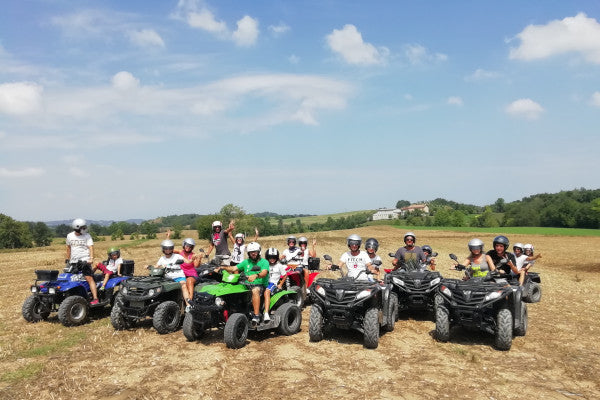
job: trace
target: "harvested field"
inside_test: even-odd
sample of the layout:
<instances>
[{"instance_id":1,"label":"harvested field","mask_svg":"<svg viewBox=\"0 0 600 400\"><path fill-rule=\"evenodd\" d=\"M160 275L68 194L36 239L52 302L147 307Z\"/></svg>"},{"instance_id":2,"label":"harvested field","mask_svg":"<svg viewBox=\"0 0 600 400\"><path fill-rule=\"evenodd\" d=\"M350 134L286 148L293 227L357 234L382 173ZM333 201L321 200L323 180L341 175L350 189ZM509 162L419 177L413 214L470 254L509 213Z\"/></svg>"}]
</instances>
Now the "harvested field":
<instances>
[{"instance_id":1,"label":"harvested field","mask_svg":"<svg viewBox=\"0 0 600 400\"><path fill-rule=\"evenodd\" d=\"M291 398L296 399L372 399L376 398L427 399L451 398L492 399L541 398L552 399L600 399L600 313L598 289L600 285L600 237L527 236L509 235L511 242L531 242L543 257L533 269L541 273L543 294L541 303L529 304L529 329L526 336L515 338L511 351L501 352L492 348L493 338L487 334L456 330L450 343L438 343L433 338L434 323L429 315L402 315L393 332L383 335L377 350L363 349L361 333L337 330L322 342L310 343L308 339L308 307L304 311L300 334L288 337L272 334L252 335L246 347L239 350L228 350L222 340L222 332L214 330L198 342L187 342L181 331L166 335L157 334L150 323L143 323L133 330L118 332L111 327L108 311L96 314L88 324L71 328L62 327L54 313L49 320L35 324L26 323L20 313L36 269L59 269L64 258L64 244L46 248L0 253L0 399L154 399L173 398L242 399L260 396L265 399ZM446 277L460 277L460 272L449 271L448 252L456 253L462 260L467 254L466 243L473 236L468 233L437 231L416 231L419 245L430 244L439 254L438 269ZM399 248L403 231L387 226L354 229L364 239L374 235L380 242L379 255L387 261L387 253ZM135 260L137 274L145 274L144 265L156 262L160 254L159 239L123 248L123 257ZM351 231L330 231L316 234L318 255L331 254L336 261L345 249L345 238ZM258 239L264 249L273 246L283 250L284 236ZM96 242L96 256L105 255L108 247L130 242ZM479 234L489 250L494 234ZM332 271L324 271L323 276L336 276Z\"/></svg>"}]
</instances>

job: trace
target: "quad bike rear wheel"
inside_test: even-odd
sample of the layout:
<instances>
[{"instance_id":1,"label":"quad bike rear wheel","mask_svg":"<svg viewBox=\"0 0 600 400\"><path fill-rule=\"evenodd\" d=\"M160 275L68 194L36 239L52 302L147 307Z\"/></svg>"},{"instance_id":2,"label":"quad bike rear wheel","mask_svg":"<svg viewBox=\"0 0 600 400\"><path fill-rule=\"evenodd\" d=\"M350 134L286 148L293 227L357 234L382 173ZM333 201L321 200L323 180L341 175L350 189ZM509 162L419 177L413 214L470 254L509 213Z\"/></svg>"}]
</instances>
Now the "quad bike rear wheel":
<instances>
[{"instance_id":1,"label":"quad bike rear wheel","mask_svg":"<svg viewBox=\"0 0 600 400\"><path fill-rule=\"evenodd\" d=\"M542 295L542 290L540 285L536 282L531 282L530 284L528 298L531 303L535 303L540 302Z\"/></svg>"},{"instance_id":2,"label":"quad bike rear wheel","mask_svg":"<svg viewBox=\"0 0 600 400\"><path fill-rule=\"evenodd\" d=\"M302 321L302 316L301 309L295 304L290 302L288 303L284 303L276 312L281 316L281 320L278 329L281 334L288 335L292 335L296 333L300 330L300 326Z\"/></svg>"},{"instance_id":3,"label":"quad bike rear wheel","mask_svg":"<svg viewBox=\"0 0 600 400\"><path fill-rule=\"evenodd\" d=\"M527 331L528 325L528 317L527 304L523 302L522 302L521 306L520 317L520 325L514 327L514 335L517 336L525 336Z\"/></svg>"},{"instance_id":4,"label":"quad bike rear wheel","mask_svg":"<svg viewBox=\"0 0 600 400\"><path fill-rule=\"evenodd\" d=\"M61 323L65 326L75 326L83 324L87 320L89 313L89 308L87 300L80 296L72 295L65 298L59 307L58 313L58 317Z\"/></svg>"},{"instance_id":5,"label":"quad bike rear wheel","mask_svg":"<svg viewBox=\"0 0 600 400\"><path fill-rule=\"evenodd\" d=\"M394 330L396 321L398 317L398 298L397 294L392 292L389 297L387 305L386 322L383 328L386 332L390 332Z\"/></svg>"}]
</instances>

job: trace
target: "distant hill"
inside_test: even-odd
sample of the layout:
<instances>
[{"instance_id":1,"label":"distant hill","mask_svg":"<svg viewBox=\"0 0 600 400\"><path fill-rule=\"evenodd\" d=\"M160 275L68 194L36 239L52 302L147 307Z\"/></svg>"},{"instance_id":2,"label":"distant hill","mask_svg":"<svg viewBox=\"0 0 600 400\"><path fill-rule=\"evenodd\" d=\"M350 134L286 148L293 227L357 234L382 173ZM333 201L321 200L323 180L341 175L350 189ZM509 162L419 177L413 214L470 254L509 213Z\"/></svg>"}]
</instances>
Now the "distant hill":
<instances>
[{"instance_id":1,"label":"distant hill","mask_svg":"<svg viewBox=\"0 0 600 400\"><path fill-rule=\"evenodd\" d=\"M109 226L115 222L121 222L123 221L107 220L86 220L88 225L95 224L102 226ZM57 220L53 221L46 221L45 224L50 227L55 227L63 224L70 226L72 220ZM146 220L142 219L129 219L123 222L131 223L140 224Z\"/></svg>"}]
</instances>

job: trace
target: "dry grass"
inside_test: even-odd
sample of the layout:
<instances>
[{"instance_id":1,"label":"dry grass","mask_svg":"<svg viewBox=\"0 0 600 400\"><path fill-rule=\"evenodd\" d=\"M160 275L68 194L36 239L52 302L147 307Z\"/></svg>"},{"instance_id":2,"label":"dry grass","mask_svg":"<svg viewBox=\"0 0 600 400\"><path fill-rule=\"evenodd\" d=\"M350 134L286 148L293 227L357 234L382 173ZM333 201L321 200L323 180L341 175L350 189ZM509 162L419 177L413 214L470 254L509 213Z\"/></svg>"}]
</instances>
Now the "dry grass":
<instances>
[{"instance_id":1,"label":"dry grass","mask_svg":"<svg viewBox=\"0 0 600 400\"><path fill-rule=\"evenodd\" d=\"M35 269L59 268L64 257L64 245L18 252L0 253L0 399L38 398L57 399L87 398L134 399L192 398L217 399L241 399L260 396L265 399L294 398L300 399L327 398L353 399L394 398L408 399L471 398L475 399L564 398L600 399L600 313L597 290L600 283L600 237L521 236L511 235L511 241L532 242L544 257L535 267L543 275L543 302L529 306L529 329L527 336L515 339L509 353L493 350L491 336L458 330L450 343L438 343L432 337L434 323L426 316L415 316L398 321L395 331L383 335L378 350L367 350L362 347L362 337L358 332L334 331L335 335L317 344L308 341L306 308L301 333L288 337L271 334L256 335L242 350L228 350L222 342L222 332L213 331L198 343L187 343L181 331L160 336L146 323L132 331L114 332L106 312L95 316L91 322L81 327L65 328L53 317L48 321L36 324L26 323L20 314ZM448 252L454 252L460 257L466 256L466 242L472 237L467 233L432 231L417 232L419 244L430 244L439 254L440 271L447 277L458 277L460 273L449 271ZM402 231L389 227L370 227L356 230L364 239L374 235L382 243L379 252L383 259L400 245ZM135 260L138 273L159 258L159 239L123 249L123 256ZM346 248L344 239L350 231L316 233L319 256L329 252L336 260ZM284 236L259 239L263 248L274 246L283 249ZM113 242L97 242L97 256L104 255ZM492 234L480 235L486 244L491 242Z\"/></svg>"}]
</instances>

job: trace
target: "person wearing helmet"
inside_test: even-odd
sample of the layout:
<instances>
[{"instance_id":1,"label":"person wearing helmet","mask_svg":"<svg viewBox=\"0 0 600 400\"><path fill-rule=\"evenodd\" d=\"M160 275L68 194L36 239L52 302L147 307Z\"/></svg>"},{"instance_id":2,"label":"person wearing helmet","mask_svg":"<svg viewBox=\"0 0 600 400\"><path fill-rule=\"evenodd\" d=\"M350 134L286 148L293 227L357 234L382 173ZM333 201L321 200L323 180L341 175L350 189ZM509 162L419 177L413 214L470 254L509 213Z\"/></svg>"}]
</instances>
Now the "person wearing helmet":
<instances>
[{"instance_id":1,"label":"person wearing helmet","mask_svg":"<svg viewBox=\"0 0 600 400\"><path fill-rule=\"evenodd\" d=\"M428 245L422 245L421 248L426 258L425 265L424 263L425 267L429 267L433 272L436 268L436 260L434 255L433 257L433 249Z\"/></svg>"},{"instance_id":2,"label":"person wearing helmet","mask_svg":"<svg viewBox=\"0 0 600 400\"><path fill-rule=\"evenodd\" d=\"M378 261L382 262L381 258L376 253L379 247L379 244L376 238L370 238L366 240L365 245L366 252L372 264L373 264L374 261Z\"/></svg>"},{"instance_id":3,"label":"person wearing helmet","mask_svg":"<svg viewBox=\"0 0 600 400\"><path fill-rule=\"evenodd\" d=\"M72 264L81 261L87 262L83 268L82 273L86 281L88 282L93 299L90 303L90 305L95 305L99 303L97 295L96 282L94 281L92 268L94 256L93 240L87 229L87 223L84 219L78 218L73 220L71 225L74 230L67 235L66 240L66 256L67 262Z\"/></svg>"},{"instance_id":4,"label":"person wearing helmet","mask_svg":"<svg viewBox=\"0 0 600 400\"><path fill-rule=\"evenodd\" d=\"M416 245L416 235L412 232L408 232L404 235L404 239L405 246L399 248L396 252L392 261L393 269L396 270L399 268L407 270L420 269L422 264L426 263L426 256L420 247Z\"/></svg>"},{"instance_id":5,"label":"person wearing helmet","mask_svg":"<svg viewBox=\"0 0 600 400\"><path fill-rule=\"evenodd\" d=\"M184 300L186 301L186 309L192 293L189 293L186 284L186 277L181 267L181 262L185 262L184 257L174 252L174 245L173 241L166 239L161 242L161 249L163 254L156 263L156 268L165 268L165 278L170 279L176 282L180 283Z\"/></svg>"},{"instance_id":6,"label":"person wearing helmet","mask_svg":"<svg viewBox=\"0 0 600 400\"><path fill-rule=\"evenodd\" d=\"M260 298L268 284L269 280L269 262L265 259L261 257L261 246L256 242L252 242L247 245L247 249L248 258L244 260L239 264L235 266L223 266L216 270L224 269L231 273L238 273L243 272L247 279L245 283L252 286L252 298L253 314L251 322L254 327L260 322Z\"/></svg>"},{"instance_id":7,"label":"person wearing helmet","mask_svg":"<svg viewBox=\"0 0 600 400\"><path fill-rule=\"evenodd\" d=\"M232 250L231 261L230 265L234 266L242 262L246 257L246 245L244 244L245 236L243 233L237 233L235 236L233 248ZM257 241L259 234L258 230L255 226L255 236L253 242Z\"/></svg>"},{"instance_id":8,"label":"person wearing helmet","mask_svg":"<svg viewBox=\"0 0 600 400\"><path fill-rule=\"evenodd\" d=\"M265 258L269 264L269 279L268 284L264 292L264 304L269 306L271 295L281 291L286 278L286 268L285 264L280 263L279 256L280 256L279 251L275 248L269 248L265 253ZM268 307L265 306L263 321L269 321L270 317Z\"/></svg>"},{"instance_id":9,"label":"person wearing helmet","mask_svg":"<svg viewBox=\"0 0 600 400\"><path fill-rule=\"evenodd\" d=\"M513 248L514 253L517 260L517 268L520 272L519 277L519 281L520 285L523 285L525 278L525 276L529 270L536 260L542 257L541 254L533 255L533 245L529 244L522 245L518 242ZM520 251L517 247L519 244L521 248Z\"/></svg>"},{"instance_id":10,"label":"person wearing helmet","mask_svg":"<svg viewBox=\"0 0 600 400\"><path fill-rule=\"evenodd\" d=\"M308 266L309 266L309 257L316 257L316 239L313 239L312 244L312 249L308 250L308 239L302 235L298 240L298 247L299 249L298 256L300 263L296 269L297 271L302 273L305 285L309 280L310 274ZM307 294L311 291L307 288Z\"/></svg>"},{"instance_id":11,"label":"person wearing helmet","mask_svg":"<svg viewBox=\"0 0 600 400\"><path fill-rule=\"evenodd\" d=\"M347 239L347 245L350 250L342 254L339 267L342 269L346 266L347 271L346 275L357 280L371 280L366 272L369 271L378 278L379 270L373 265L369 256L365 251L361 251L360 247L362 240L360 236L356 234L352 234Z\"/></svg>"},{"instance_id":12,"label":"person wearing helmet","mask_svg":"<svg viewBox=\"0 0 600 400\"><path fill-rule=\"evenodd\" d=\"M460 264L467 268L465 270L466 275L464 279L467 279L472 277L481 278L486 276L493 266L489 264L486 256L483 251L484 245L483 241L478 238L473 238L468 243L468 248L470 252L469 256ZM455 266L457 266L458 262L454 262Z\"/></svg>"},{"instance_id":13,"label":"person wearing helmet","mask_svg":"<svg viewBox=\"0 0 600 400\"><path fill-rule=\"evenodd\" d=\"M486 252L487 263L492 265L490 270L498 270L499 273L503 275L508 275L512 272L516 275L520 274L516 266L516 260L514 254L506 251L509 246L509 241L507 237L500 234L493 239L493 249Z\"/></svg>"},{"instance_id":14,"label":"person wearing helmet","mask_svg":"<svg viewBox=\"0 0 600 400\"><path fill-rule=\"evenodd\" d=\"M221 221L214 221L212 224L212 230L209 242L209 246L206 254L208 257L215 247L215 258L219 259L221 265L230 265L230 260L231 254L228 245L228 239L234 245L234 241L231 232L235 229L234 222L233 219L229 224L228 228L223 231Z\"/></svg>"},{"instance_id":15,"label":"person wearing helmet","mask_svg":"<svg viewBox=\"0 0 600 400\"><path fill-rule=\"evenodd\" d=\"M100 288L101 291L105 289L106 284L112 275L117 274L117 276L121 276L121 266L123 263L120 253L120 249L116 247L110 247L107 252L108 258L104 264L100 262L93 268L92 272L95 272L97 270L101 270L104 275L103 283Z\"/></svg>"},{"instance_id":16,"label":"person wearing helmet","mask_svg":"<svg viewBox=\"0 0 600 400\"><path fill-rule=\"evenodd\" d=\"M188 293L191 299L193 297L194 287L199 278L196 269L201 263L203 256L203 252L196 254L192 251L195 247L195 242L193 238L185 238L182 243L182 250L174 250L173 252L180 255L184 258L185 262L180 266L186 278L186 285Z\"/></svg>"}]
</instances>

